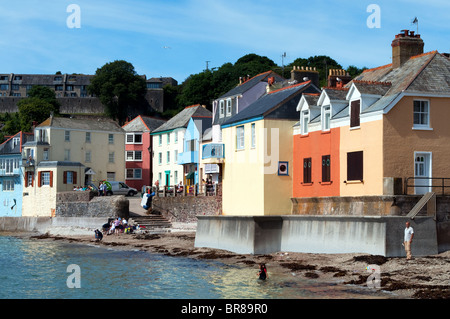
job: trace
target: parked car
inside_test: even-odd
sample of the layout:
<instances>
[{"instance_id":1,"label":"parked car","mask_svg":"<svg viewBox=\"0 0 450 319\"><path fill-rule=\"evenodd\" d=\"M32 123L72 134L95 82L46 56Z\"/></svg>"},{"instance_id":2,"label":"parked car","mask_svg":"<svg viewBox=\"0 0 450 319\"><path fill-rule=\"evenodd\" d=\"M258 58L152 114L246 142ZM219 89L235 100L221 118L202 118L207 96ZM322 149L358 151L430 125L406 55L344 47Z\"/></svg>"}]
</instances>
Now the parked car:
<instances>
[{"instance_id":1,"label":"parked car","mask_svg":"<svg viewBox=\"0 0 450 319\"><path fill-rule=\"evenodd\" d=\"M124 182L118 181L106 181L107 189L106 194L107 196L116 195L120 195L133 196L137 194L138 193L137 189L130 187L126 184Z\"/></svg>"}]
</instances>

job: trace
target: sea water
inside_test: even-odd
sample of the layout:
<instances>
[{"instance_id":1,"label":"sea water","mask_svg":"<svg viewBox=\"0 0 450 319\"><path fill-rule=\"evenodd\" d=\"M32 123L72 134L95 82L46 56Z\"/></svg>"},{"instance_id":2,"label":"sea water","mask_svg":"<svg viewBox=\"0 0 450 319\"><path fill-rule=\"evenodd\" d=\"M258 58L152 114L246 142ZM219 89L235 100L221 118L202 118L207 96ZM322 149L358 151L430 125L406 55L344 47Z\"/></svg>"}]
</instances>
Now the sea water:
<instances>
[{"instance_id":1,"label":"sea water","mask_svg":"<svg viewBox=\"0 0 450 319\"><path fill-rule=\"evenodd\" d=\"M259 269L246 266L231 266L215 261L206 261L183 257L174 257L137 250L121 250L83 244L67 243L60 241L46 241L0 235L0 299L131 299L281 299L304 298L391 298L392 296L372 289L350 286L323 284L305 278L299 280L298 275L292 274L277 275L269 272L270 278L265 281L258 280L256 274Z\"/></svg>"}]
</instances>

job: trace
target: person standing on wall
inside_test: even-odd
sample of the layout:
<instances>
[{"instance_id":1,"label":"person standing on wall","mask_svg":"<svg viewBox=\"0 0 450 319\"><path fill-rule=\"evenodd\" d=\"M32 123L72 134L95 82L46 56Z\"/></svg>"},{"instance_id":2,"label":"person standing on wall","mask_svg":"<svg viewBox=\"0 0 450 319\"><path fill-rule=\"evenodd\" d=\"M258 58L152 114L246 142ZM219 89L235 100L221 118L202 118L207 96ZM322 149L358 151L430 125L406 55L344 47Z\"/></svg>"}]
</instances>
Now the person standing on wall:
<instances>
[{"instance_id":1,"label":"person standing on wall","mask_svg":"<svg viewBox=\"0 0 450 319\"><path fill-rule=\"evenodd\" d=\"M406 222L406 227L404 231L404 244L406 255L406 259L409 260L411 259L411 245L414 235L414 231L409 222Z\"/></svg>"}]
</instances>

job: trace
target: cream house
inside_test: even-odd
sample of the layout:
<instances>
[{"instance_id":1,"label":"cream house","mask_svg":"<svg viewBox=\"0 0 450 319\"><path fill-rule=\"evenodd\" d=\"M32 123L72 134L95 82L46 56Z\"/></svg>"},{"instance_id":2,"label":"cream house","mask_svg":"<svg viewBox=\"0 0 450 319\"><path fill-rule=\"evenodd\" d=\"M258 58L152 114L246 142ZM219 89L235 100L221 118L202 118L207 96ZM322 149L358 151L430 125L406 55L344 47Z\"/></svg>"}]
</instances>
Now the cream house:
<instances>
[{"instance_id":1,"label":"cream house","mask_svg":"<svg viewBox=\"0 0 450 319\"><path fill-rule=\"evenodd\" d=\"M35 128L35 140L23 144L23 176L24 180L23 207L23 216L53 216L56 206L56 196L57 192L71 191L77 186L84 186L89 183L97 184L103 180L116 180L123 181L125 177L125 132L116 122L105 119L87 119L51 117Z\"/></svg>"}]
</instances>

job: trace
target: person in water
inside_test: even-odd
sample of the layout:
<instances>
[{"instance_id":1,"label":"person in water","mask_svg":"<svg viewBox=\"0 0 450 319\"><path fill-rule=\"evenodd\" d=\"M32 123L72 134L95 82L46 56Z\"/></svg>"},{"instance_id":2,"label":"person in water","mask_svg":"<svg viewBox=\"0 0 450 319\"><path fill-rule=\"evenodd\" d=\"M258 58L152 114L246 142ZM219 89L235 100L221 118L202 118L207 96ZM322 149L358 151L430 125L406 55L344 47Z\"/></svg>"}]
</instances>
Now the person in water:
<instances>
[{"instance_id":1,"label":"person in water","mask_svg":"<svg viewBox=\"0 0 450 319\"><path fill-rule=\"evenodd\" d=\"M259 278L259 279L264 280L267 278L268 278L267 270L265 265L263 262L260 266L260 270L258 274Z\"/></svg>"}]
</instances>

